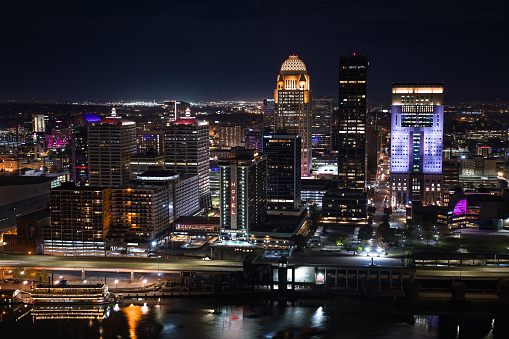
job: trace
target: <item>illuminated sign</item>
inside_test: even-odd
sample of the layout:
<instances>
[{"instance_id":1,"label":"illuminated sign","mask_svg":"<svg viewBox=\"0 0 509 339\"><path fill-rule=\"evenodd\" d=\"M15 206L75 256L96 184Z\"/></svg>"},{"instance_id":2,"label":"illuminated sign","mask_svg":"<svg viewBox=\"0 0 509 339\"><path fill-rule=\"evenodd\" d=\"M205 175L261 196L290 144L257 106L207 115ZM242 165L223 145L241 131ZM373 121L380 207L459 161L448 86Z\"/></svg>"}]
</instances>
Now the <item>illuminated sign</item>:
<instances>
[{"instance_id":1,"label":"illuminated sign","mask_svg":"<svg viewBox=\"0 0 509 339\"><path fill-rule=\"evenodd\" d=\"M231 220L231 229L237 229L237 178L236 176L237 168L235 164L231 164L230 167L231 178L230 183L230 189L231 197L230 195L231 202L230 200Z\"/></svg>"}]
</instances>

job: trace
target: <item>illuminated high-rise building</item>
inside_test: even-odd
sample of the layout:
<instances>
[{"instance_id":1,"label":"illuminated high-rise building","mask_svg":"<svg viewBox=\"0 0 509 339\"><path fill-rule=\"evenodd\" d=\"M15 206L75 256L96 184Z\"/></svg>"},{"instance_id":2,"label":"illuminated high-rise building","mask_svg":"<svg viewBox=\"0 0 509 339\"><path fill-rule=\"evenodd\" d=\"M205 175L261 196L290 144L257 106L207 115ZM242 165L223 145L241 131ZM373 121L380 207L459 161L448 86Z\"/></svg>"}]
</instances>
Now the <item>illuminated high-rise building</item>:
<instances>
[{"instance_id":1,"label":"illuminated high-rise building","mask_svg":"<svg viewBox=\"0 0 509 339\"><path fill-rule=\"evenodd\" d=\"M33 132L36 133L42 133L46 132L46 127L45 116L41 114L42 115L34 115L33 118Z\"/></svg>"},{"instance_id":2,"label":"illuminated high-rise building","mask_svg":"<svg viewBox=\"0 0 509 339\"><path fill-rule=\"evenodd\" d=\"M391 140L391 175L390 179L391 205L394 207L410 205L412 200L420 200L423 205L441 205L442 177L442 157L444 112L443 105L443 84L393 84L392 91Z\"/></svg>"},{"instance_id":3,"label":"illuminated high-rise building","mask_svg":"<svg viewBox=\"0 0 509 339\"><path fill-rule=\"evenodd\" d=\"M199 187L200 203L203 207L207 207L211 206L210 184L209 175L210 168L209 161L210 154L209 149L209 123L190 117L182 117L168 124L165 131L164 159L166 169L180 174L185 173L189 175L199 175Z\"/></svg>"},{"instance_id":4,"label":"illuminated high-rise building","mask_svg":"<svg viewBox=\"0 0 509 339\"><path fill-rule=\"evenodd\" d=\"M90 124L101 121L100 116L95 113L86 113L80 115L72 125L71 146L71 154L70 171L71 179L76 186L89 186L89 172L88 141L88 128Z\"/></svg>"},{"instance_id":5,"label":"illuminated high-rise building","mask_svg":"<svg viewBox=\"0 0 509 339\"><path fill-rule=\"evenodd\" d=\"M164 101L164 107L166 112L167 112L169 120L172 121L178 120L180 118L186 116L186 111L187 109L190 113L190 103L182 101L174 100L170 100L168 101Z\"/></svg>"},{"instance_id":6,"label":"illuminated high-rise building","mask_svg":"<svg viewBox=\"0 0 509 339\"><path fill-rule=\"evenodd\" d=\"M260 224L265 220L267 212L266 173L267 162L265 154L260 154L257 150L237 149L234 156L224 159L218 160L220 171L220 219L222 238L231 239L247 240L247 232L252 227Z\"/></svg>"},{"instance_id":7,"label":"illuminated high-rise building","mask_svg":"<svg viewBox=\"0 0 509 339\"><path fill-rule=\"evenodd\" d=\"M332 99L312 99L312 117L311 121L312 125L311 129L312 139L312 152L313 157L329 154L331 147L331 134L332 118L333 106Z\"/></svg>"},{"instance_id":8,"label":"illuminated high-rise building","mask_svg":"<svg viewBox=\"0 0 509 339\"><path fill-rule=\"evenodd\" d=\"M339 80L338 111L337 132L338 182L338 188L342 189L344 188L360 190L365 190L366 153L365 149L366 145L366 113L367 109L366 104L368 69L368 60L366 56L362 56L357 53L352 53L339 59Z\"/></svg>"},{"instance_id":9,"label":"illuminated high-rise building","mask_svg":"<svg viewBox=\"0 0 509 339\"><path fill-rule=\"evenodd\" d=\"M90 175L90 186L107 187L121 186L128 183L130 178L130 156L136 153L136 124L117 115L114 107L110 116L90 125L88 129L88 144L89 148L88 152Z\"/></svg>"},{"instance_id":10,"label":"illuminated high-rise building","mask_svg":"<svg viewBox=\"0 0 509 339\"><path fill-rule=\"evenodd\" d=\"M267 204L269 212L277 213L286 210L290 211L297 210L301 207L301 158L301 139L300 135L287 135L285 130L280 130L273 134L263 135L263 152L267 158Z\"/></svg>"},{"instance_id":11,"label":"illuminated high-rise building","mask_svg":"<svg viewBox=\"0 0 509 339\"><path fill-rule=\"evenodd\" d=\"M163 155L164 151L164 130L140 130L142 131L136 131L137 153L151 153Z\"/></svg>"},{"instance_id":12,"label":"illuminated high-rise building","mask_svg":"<svg viewBox=\"0 0 509 339\"><path fill-rule=\"evenodd\" d=\"M43 230L44 248L44 254L67 256L105 256L104 236L111 225L111 189L95 187L76 187L71 183L65 183L59 187L52 189L50 193L50 204L51 226Z\"/></svg>"},{"instance_id":13,"label":"illuminated high-rise building","mask_svg":"<svg viewBox=\"0 0 509 339\"><path fill-rule=\"evenodd\" d=\"M312 158L311 145L311 95L309 78L305 64L297 56L291 55L281 66L280 73L277 78L277 86L274 93L275 107L275 111L274 126L275 130L286 129L288 134L300 134L302 139L301 148L301 176L308 176L310 172Z\"/></svg>"},{"instance_id":14,"label":"illuminated high-rise building","mask_svg":"<svg viewBox=\"0 0 509 339\"><path fill-rule=\"evenodd\" d=\"M355 52L339 58L339 79L338 106L336 118L333 124L333 149L337 152L338 174L337 186L328 190L323 198L323 211L324 221L337 224L360 225L367 223L366 203L367 203L365 188L366 182L366 102L368 67L368 61L366 56L361 56Z\"/></svg>"}]
</instances>

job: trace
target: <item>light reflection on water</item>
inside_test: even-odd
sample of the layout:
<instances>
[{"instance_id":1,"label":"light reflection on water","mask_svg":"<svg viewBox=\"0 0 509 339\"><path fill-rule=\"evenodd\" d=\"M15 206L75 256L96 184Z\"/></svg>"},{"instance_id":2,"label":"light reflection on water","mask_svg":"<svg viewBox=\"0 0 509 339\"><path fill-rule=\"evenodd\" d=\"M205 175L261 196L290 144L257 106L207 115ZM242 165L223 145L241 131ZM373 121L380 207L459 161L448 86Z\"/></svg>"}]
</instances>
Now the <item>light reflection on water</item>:
<instances>
[{"instance_id":1,"label":"light reflection on water","mask_svg":"<svg viewBox=\"0 0 509 339\"><path fill-rule=\"evenodd\" d=\"M138 327L142 314L142 310L141 312L142 307L138 306L131 305L123 308L122 311L125 315L126 316L129 329L129 338L132 339L136 339L137 337L136 328Z\"/></svg>"},{"instance_id":2,"label":"light reflection on water","mask_svg":"<svg viewBox=\"0 0 509 339\"><path fill-rule=\"evenodd\" d=\"M347 309L338 303L315 300L290 302L261 300L232 302L210 299L177 299L173 300L163 300L164 304L160 304L155 301L134 301L135 304L115 305L112 309L110 316L101 320L44 320L32 322L29 316L23 318L12 327L20 334L20 338L37 337L37 333L48 333L53 338L120 338L124 339L159 338L306 338L389 338L393 339L424 338L482 338L486 339L505 338L494 334L496 322L492 318L471 319L456 317L444 317L419 315L389 320L375 313L368 313L376 305L371 303L347 301ZM52 332L52 328L59 328L58 332ZM477 336L468 336L474 332ZM4 324L0 323L0 330ZM77 332L82 334L76 337Z\"/></svg>"}]
</instances>

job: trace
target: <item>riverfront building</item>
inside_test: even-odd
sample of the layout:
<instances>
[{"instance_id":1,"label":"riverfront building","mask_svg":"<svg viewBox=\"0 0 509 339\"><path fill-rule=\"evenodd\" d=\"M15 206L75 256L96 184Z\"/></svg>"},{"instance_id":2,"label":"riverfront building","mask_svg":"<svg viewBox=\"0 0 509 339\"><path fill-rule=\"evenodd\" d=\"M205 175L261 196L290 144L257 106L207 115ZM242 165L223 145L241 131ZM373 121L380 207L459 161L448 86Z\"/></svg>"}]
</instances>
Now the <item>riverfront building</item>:
<instances>
[{"instance_id":1,"label":"riverfront building","mask_svg":"<svg viewBox=\"0 0 509 339\"><path fill-rule=\"evenodd\" d=\"M105 235L105 240L109 254L126 254L143 256L147 256L152 247L152 242L155 237L169 227L170 220L169 195L167 186L161 185L145 185L130 184L111 189L112 213L112 219L111 226L107 231Z\"/></svg>"},{"instance_id":2,"label":"riverfront building","mask_svg":"<svg viewBox=\"0 0 509 339\"><path fill-rule=\"evenodd\" d=\"M105 256L104 232L109 229L111 222L111 189L86 186L76 187L71 183L66 183L59 187L52 189L50 195L51 207L50 211L51 221L51 226L43 230L43 238L44 254L67 256Z\"/></svg>"},{"instance_id":3,"label":"riverfront building","mask_svg":"<svg viewBox=\"0 0 509 339\"><path fill-rule=\"evenodd\" d=\"M266 156L255 150L239 149L235 151L235 155L225 159L219 160L220 174L220 202L221 234L224 239L246 240L248 230L255 225L262 223L265 219L267 213L266 170L267 163Z\"/></svg>"}]
</instances>

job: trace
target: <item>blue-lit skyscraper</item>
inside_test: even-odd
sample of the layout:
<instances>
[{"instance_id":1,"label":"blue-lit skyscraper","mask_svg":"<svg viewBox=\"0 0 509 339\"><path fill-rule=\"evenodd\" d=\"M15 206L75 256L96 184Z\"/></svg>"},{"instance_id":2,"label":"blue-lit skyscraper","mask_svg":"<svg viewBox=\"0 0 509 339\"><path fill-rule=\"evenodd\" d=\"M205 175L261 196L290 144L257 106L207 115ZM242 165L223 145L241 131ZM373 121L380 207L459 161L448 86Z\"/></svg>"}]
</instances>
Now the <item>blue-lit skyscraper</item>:
<instances>
[{"instance_id":1,"label":"blue-lit skyscraper","mask_svg":"<svg viewBox=\"0 0 509 339\"><path fill-rule=\"evenodd\" d=\"M391 176L390 180L391 204L394 207L409 205L412 200L420 200L425 205L441 205L443 125L444 116L443 103L443 84L393 84L392 93L391 142Z\"/></svg>"}]
</instances>

